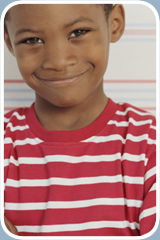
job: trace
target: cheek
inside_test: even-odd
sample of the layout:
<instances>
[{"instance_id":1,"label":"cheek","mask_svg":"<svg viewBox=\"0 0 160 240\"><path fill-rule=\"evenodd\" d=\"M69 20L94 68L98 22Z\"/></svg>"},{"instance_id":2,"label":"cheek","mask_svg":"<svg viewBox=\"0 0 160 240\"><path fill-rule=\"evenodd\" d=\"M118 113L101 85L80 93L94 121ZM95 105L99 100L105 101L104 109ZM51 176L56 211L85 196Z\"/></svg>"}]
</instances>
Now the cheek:
<instances>
[{"instance_id":1,"label":"cheek","mask_svg":"<svg viewBox=\"0 0 160 240\"><path fill-rule=\"evenodd\" d=\"M97 47L95 50L90 52L90 59L92 64L94 68L95 74L98 76L102 75L103 78L104 73L106 70L108 63L109 51L109 49L106 44L106 47L102 46Z\"/></svg>"},{"instance_id":2,"label":"cheek","mask_svg":"<svg viewBox=\"0 0 160 240\"><path fill-rule=\"evenodd\" d=\"M107 66L109 53L109 43L107 39L103 34L100 34L92 40L88 46L88 48L84 50L87 54L88 58L95 67L99 67L101 68L105 66L103 65Z\"/></svg>"},{"instance_id":3,"label":"cheek","mask_svg":"<svg viewBox=\"0 0 160 240\"><path fill-rule=\"evenodd\" d=\"M24 78L24 76L26 76L31 75L33 72L35 68L36 70L37 64L39 64L38 61L39 57L38 59L34 54L29 54L25 52L17 51L16 53L17 65L18 63L19 70Z\"/></svg>"}]
</instances>

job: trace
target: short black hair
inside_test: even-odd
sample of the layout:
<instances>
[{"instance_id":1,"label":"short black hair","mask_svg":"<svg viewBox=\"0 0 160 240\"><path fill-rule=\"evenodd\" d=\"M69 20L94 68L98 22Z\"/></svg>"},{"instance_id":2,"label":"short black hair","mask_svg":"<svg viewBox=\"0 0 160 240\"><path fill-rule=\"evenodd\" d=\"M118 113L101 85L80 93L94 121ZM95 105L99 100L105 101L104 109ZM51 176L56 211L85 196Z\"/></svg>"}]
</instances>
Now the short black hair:
<instances>
[{"instance_id":1,"label":"short black hair","mask_svg":"<svg viewBox=\"0 0 160 240\"><path fill-rule=\"evenodd\" d=\"M103 6L105 13L107 20L108 18L110 13L113 7L113 4L103 4Z\"/></svg>"}]
</instances>

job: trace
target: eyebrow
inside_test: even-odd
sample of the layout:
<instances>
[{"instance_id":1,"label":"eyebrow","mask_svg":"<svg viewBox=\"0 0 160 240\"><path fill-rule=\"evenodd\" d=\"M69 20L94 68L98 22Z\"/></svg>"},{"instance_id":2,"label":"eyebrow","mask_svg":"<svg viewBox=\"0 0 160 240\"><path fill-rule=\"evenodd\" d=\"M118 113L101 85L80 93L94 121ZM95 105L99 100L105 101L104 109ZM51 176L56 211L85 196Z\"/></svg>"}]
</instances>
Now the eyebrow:
<instances>
[{"instance_id":1,"label":"eyebrow","mask_svg":"<svg viewBox=\"0 0 160 240\"><path fill-rule=\"evenodd\" d=\"M23 28L18 30L17 30L15 34L15 36L17 36L21 34L27 32L34 33L38 33L42 32L39 30L35 30L28 28L27 29Z\"/></svg>"},{"instance_id":2,"label":"eyebrow","mask_svg":"<svg viewBox=\"0 0 160 240\"><path fill-rule=\"evenodd\" d=\"M64 28L67 28L72 26L77 23L86 21L90 22L95 23L92 19L84 17L80 17L71 22L64 25ZM23 28L18 30L17 30L15 35L16 37L21 34L24 33L28 32L31 33L38 33L42 32L39 30L35 30L28 28L27 29Z\"/></svg>"},{"instance_id":3,"label":"eyebrow","mask_svg":"<svg viewBox=\"0 0 160 240\"><path fill-rule=\"evenodd\" d=\"M64 25L65 28L70 27L77 23L86 21L90 22L95 23L92 19L84 17L80 17L71 22Z\"/></svg>"}]
</instances>

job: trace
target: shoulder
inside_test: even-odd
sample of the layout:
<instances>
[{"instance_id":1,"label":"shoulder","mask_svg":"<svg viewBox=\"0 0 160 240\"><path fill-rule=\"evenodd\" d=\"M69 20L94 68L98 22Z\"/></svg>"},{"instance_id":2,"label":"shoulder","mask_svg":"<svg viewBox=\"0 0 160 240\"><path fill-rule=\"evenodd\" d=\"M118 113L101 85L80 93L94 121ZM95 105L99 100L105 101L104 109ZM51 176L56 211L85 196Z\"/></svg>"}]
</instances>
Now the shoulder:
<instances>
[{"instance_id":1,"label":"shoulder","mask_svg":"<svg viewBox=\"0 0 160 240\"><path fill-rule=\"evenodd\" d=\"M6 132L7 128L12 128L23 124L26 118L26 112L28 108L18 108L16 109L15 109L6 113L4 116L4 129Z\"/></svg>"},{"instance_id":2,"label":"shoulder","mask_svg":"<svg viewBox=\"0 0 160 240\"><path fill-rule=\"evenodd\" d=\"M120 117L118 118L125 119L127 121L133 122L135 124L142 124L142 125L147 123L155 126L156 124L156 120L155 116L148 112L144 110L127 103L117 103L117 108L116 115Z\"/></svg>"},{"instance_id":3,"label":"shoulder","mask_svg":"<svg viewBox=\"0 0 160 240\"><path fill-rule=\"evenodd\" d=\"M150 113L132 105L127 103L117 103L116 102L117 106L114 116L109 122L110 126L115 126L117 129L117 131L124 132L128 137L132 135L133 136L137 137L150 141L150 139L153 139L154 144L155 143L156 135L156 118Z\"/></svg>"}]
</instances>

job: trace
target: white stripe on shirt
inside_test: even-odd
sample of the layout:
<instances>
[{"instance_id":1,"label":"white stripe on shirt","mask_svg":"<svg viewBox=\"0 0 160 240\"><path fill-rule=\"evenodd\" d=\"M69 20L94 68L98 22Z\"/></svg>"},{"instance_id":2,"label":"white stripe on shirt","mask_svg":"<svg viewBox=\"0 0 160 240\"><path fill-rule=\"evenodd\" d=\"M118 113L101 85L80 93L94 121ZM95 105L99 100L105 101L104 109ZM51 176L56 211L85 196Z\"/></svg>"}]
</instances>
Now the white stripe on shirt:
<instances>
[{"instance_id":1,"label":"white stripe on shirt","mask_svg":"<svg viewBox=\"0 0 160 240\"><path fill-rule=\"evenodd\" d=\"M37 210L56 209L67 209L80 208L96 206L104 205L109 206L122 206L126 205L129 207L133 207L140 208L142 204L142 201L140 200L131 199L119 198L97 198L95 199L86 200L74 201L53 201L43 202L19 203L15 203L5 202L5 209L8 210L24 211L27 210Z\"/></svg>"},{"instance_id":2,"label":"white stripe on shirt","mask_svg":"<svg viewBox=\"0 0 160 240\"><path fill-rule=\"evenodd\" d=\"M18 160L14 159L12 155L10 158L11 159L5 159L5 166L8 166L10 162L17 166L21 164L44 164L52 162L62 162L74 164L82 163L86 163L105 162L111 162L119 160L125 161L124 160L135 162L146 161L145 156L145 154L136 155L125 153L121 157L121 153L116 153L116 154L96 155L91 156L91 155L78 156L60 155L48 155L43 158L33 157L19 157Z\"/></svg>"},{"instance_id":3,"label":"white stripe on shirt","mask_svg":"<svg viewBox=\"0 0 160 240\"><path fill-rule=\"evenodd\" d=\"M84 185L88 184L105 183L111 183L124 182L130 184L144 184L144 178L142 177L136 177L124 176L123 178L121 174L118 175L110 176L86 177L76 178L60 178L56 177L47 179L39 179L33 180L35 179L27 180L29 179L13 180L8 178L6 182L6 186L15 187L26 187L43 186L58 185L69 186Z\"/></svg>"},{"instance_id":4,"label":"white stripe on shirt","mask_svg":"<svg viewBox=\"0 0 160 240\"><path fill-rule=\"evenodd\" d=\"M139 224L135 222L123 221L95 221L93 222L80 223L72 224L66 224L50 225L34 226L30 225L22 226L16 226L19 232L53 232L78 231L86 230L90 229L109 228L117 228L121 229L129 227L132 229L139 229Z\"/></svg>"},{"instance_id":5,"label":"white stripe on shirt","mask_svg":"<svg viewBox=\"0 0 160 240\"><path fill-rule=\"evenodd\" d=\"M139 217L139 221L140 221L144 218L152 215L156 213L156 207L151 207L153 208L150 208L143 210Z\"/></svg>"}]
</instances>

